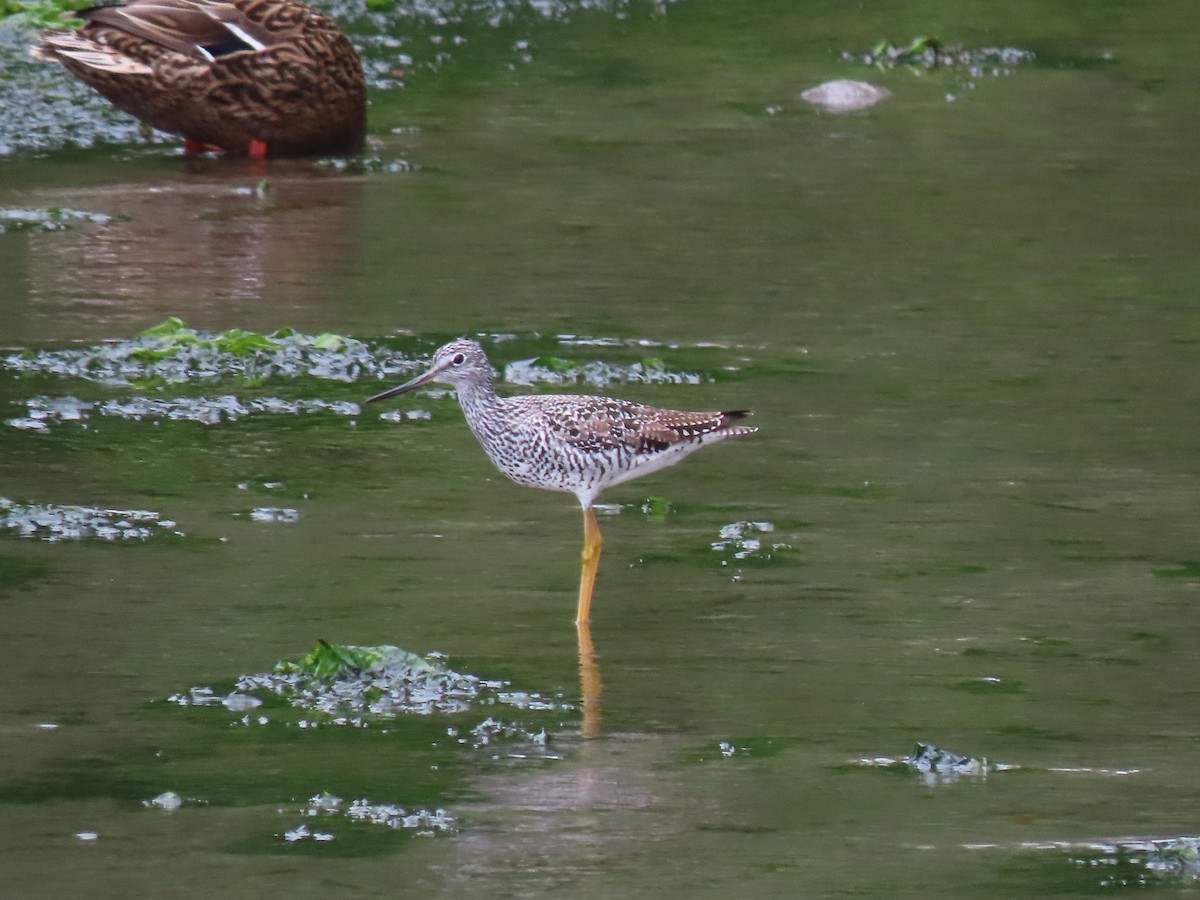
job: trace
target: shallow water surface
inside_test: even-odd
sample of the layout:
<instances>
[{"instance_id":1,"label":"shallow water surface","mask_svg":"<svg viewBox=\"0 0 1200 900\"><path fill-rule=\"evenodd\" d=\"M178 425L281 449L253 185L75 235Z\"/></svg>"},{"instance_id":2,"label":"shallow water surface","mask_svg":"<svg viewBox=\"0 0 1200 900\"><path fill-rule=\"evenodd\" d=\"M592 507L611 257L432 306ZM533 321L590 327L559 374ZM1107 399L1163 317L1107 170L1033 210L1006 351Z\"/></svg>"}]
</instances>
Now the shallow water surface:
<instances>
[{"instance_id":1,"label":"shallow water surface","mask_svg":"<svg viewBox=\"0 0 1200 900\"><path fill-rule=\"evenodd\" d=\"M373 93L370 164L182 160L166 145L106 146L0 159L0 208L89 213L0 232L0 597L7 629L0 714L0 863L13 896L394 896L398 885L434 896L1060 896L1147 885L1194 891L1200 577L1194 221L1197 63L1183 28L1187 4L971 8L922 1L849 12L842 5L688 1L467 30L460 50L403 89L381 83ZM595 391L681 408L753 408L759 430L602 496L605 546L587 641L572 626L581 532L575 498L515 487L492 470L445 390L361 408L362 399L410 376L445 338L477 334L512 391ZM475 699L460 708L369 715L351 724L285 703L169 703L198 687L228 699L239 679L303 657L322 639L337 645L395 645L544 706ZM970 48L1015 47L1035 54L1004 72L870 67L840 56L930 33ZM175 315L203 342L296 330L289 363L250 365L228 344L182 368L126 342ZM892 95L868 111L839 116L808 108L799 92L833 77L872 80ZM971 758L952 773L903 763L919 741ZM409 829L347 809L417 815Z\"/></svg>"}]
</instances>

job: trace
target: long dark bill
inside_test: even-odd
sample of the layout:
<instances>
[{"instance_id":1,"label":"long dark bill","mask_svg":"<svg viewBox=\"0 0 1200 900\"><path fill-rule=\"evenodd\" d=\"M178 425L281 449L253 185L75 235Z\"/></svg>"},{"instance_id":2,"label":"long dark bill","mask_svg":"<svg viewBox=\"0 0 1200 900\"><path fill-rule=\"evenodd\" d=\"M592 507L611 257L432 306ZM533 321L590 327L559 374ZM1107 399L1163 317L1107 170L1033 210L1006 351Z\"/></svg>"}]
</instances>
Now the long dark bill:
<instances>
[{"instance_id":1,"label":"long dark bill","mask_svg":"<svg viewBox=\"0 0 1200 900\"><path fill-rule=\"evenodd\" d=\"M412 390L432 380L437 373L431 370L404 383L396 387L392 388L366 399L363 403L367 404L383 400Z\"/></svg>"}]
</instances>

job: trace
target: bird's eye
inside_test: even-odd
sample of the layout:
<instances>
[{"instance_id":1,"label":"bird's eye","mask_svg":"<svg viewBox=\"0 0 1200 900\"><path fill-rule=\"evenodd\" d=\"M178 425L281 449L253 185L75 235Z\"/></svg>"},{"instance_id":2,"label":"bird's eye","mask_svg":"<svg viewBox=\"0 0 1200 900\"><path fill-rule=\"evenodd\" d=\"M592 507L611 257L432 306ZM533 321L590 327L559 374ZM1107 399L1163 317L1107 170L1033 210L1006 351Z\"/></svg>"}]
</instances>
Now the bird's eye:
<instances>
[{"instance_id":1,"label":"bird's eye","mask_svg":"<svg viewBox=\"0 0 1200 900\"><path fill-rule=\"evenodd\" d=\"M462 365L465 361L465 357L463 353L458 353L453 357L452 363L457 366Z\"/></svg>"}]
</instances>

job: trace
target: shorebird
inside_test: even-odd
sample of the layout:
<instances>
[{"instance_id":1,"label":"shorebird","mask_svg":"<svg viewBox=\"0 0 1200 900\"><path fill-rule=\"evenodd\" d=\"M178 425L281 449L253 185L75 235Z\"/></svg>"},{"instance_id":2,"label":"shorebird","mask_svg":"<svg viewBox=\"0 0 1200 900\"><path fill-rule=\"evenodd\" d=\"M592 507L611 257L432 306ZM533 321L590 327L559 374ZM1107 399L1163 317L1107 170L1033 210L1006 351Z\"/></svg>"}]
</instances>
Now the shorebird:
<instances>
[{"instance_id":1,"label":"shorebird","mask_svg":"<svg viewBox=\"0 0 1200 900\"><path fill-rule=\"evenodd\" d=\"M411 380L367 399L366 403L377 402L437 381L454 387L468 426L496 468L517 484L576 494L584 514L584 541L576 624L589 621L592 594L603 542L592 505L603 489L672 465L707 444L758 431L756 427L736 423L752 414L746 410L699 412L659 408L614 398L586 395L527 395L501 398L495 391L493 370L481 346L473 340L458 339L437 349L427 371Z\"/></svg>"}]
</instances>

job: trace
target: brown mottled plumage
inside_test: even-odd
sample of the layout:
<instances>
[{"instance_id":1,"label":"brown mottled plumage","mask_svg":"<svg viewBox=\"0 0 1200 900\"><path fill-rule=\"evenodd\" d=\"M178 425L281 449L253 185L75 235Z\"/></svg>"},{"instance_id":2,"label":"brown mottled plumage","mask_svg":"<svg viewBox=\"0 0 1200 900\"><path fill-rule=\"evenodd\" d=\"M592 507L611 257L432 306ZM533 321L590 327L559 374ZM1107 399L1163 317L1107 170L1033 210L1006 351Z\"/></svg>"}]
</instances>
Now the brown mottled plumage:
<instances>
[{"instance_id":1,"label":"brown mottled plumage","mask_svg":"<svg viewBox=\"0 0 1200 900\"><path fill-rule=\"evenodd\" d=\"M591 505L603 489L671 465L708 443L758 431L756 427L737 424L750 411L694 412L664 409L613 398L584 395L529 395L503 398L495 393L492 369L481 347L472 340L454 340L437 350L426 373L365 401L378 401L435 381L454 385L468 425L494 465L507 477L522 485L575 493L585 513L585 542L577 623L588 620L592 587L602 542Z\"/></svg>"},{"instance_id":2,"label":"brown mottled plumage","mask_svg":"<svg viewBox=\"0 0 1200 900\"><path fill-rule=\"evenodd\" d=\"M32 54L39 59L56 60L120 108L160 130L180 134L190 142L218 147L234 154L283 155L355 152L361 149L365 131L365 87L360 60L346 36L324 16L294 0L129 0L78 12L87 22L76 32L46 32Z\"/></svg>"}]
</instances>

